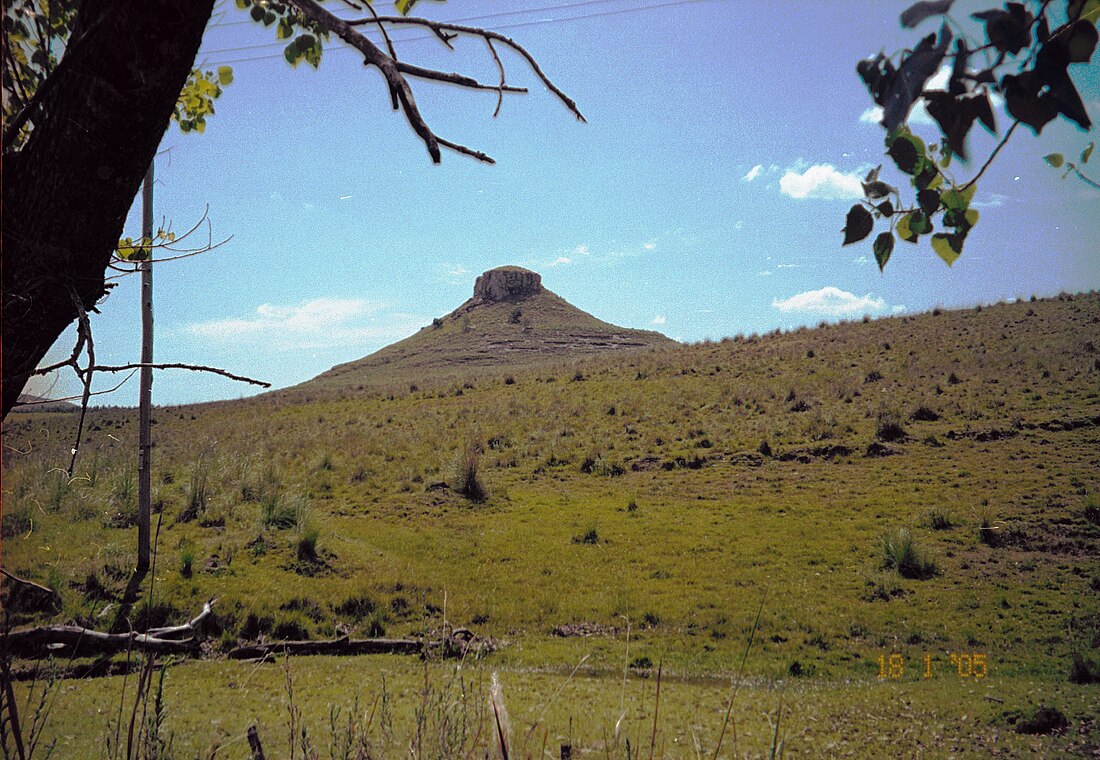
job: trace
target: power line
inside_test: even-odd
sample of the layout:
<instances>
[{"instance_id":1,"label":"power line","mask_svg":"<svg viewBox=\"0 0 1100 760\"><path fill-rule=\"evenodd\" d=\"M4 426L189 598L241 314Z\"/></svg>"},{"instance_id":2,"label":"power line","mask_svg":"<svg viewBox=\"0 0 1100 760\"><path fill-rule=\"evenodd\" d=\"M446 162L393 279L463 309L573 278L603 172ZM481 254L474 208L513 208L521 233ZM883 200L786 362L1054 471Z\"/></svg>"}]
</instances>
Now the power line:
<instances>
[{"instance_id":1,"label":"power line","mask_svg":"<svg viewBox=\"0 0 1100 760\"><path fill-rule=\"evenodd\" d=\"M580 21L614 15L679 7L679 5L692 5L704 2L711 2L715 0L671 0L667 2L660 2L632 7L567 16L561 19L541 19L534 21L518 21L513 23L496 25L493 30L512 29L527 26L538 26L544 24L554 24L570 21ZM215 66L219 65L248 63L252 60L263 60L283 57L283 53L270 54L220 60L206 65ZM215 55L219 53L260 49L281 43L265 43L241 48L225 48L220 51L212 51L206 55ZM393 43L417 42L423 40L433 40L437 37L432 34L424 34L417 36L400 38ZM342 51L350 51L351 47L344 45L333 45L325 48L327 53L336 53ZM587 0L587 2L572 3L572 5L563 5L557 8L567 8L582 5L607 2L611 0ZM488 18L490 16L471 16L470 21ZM455 20L440 23L458 23L466 20ZM531 13L547 11L532 9ZM546 10L555 10L554 6Z\"/></svg>"},{"instance_id":2,"label":"power line","mask_svg":"<svg viewBox=\"0 0 1100 760\"><path fill-rule=\"evenodd\" d=\"M527 8L455 19L441 20L447 23L454 23L517 15L527 15L539 12L615 2L617 0L582 0L582 1L554 6L548 6L541 8ZM216 22L209 25L210 28L215 28L256 23L249 18L237 21L225 22ZM396 7L395 3L388 3L375 6L376 8L385 7ZM348 21L357 20L365 17L361 15L352 18L343 19Z\"/></svg>"},{"instance_id":3,"label":"power line","mask_svg":"<svg viewBox=\"0 0 1100 760\"><path fill-rule=\"evenodd\" d=\"M577 2L518 10L441 20L442 23L467 24L471 22L480 21L510 16L523 15L528 16L541 13L572 9L582 7L605 4L611 2L621 2L621 0L583 0ZM217 55L222 53L261 49L276 46L284 47L289 43L282 41L275 41L253 45L218 49L209 51L206 55ZM415 37L393 38L393 42L412 41L426 38L424 35ZM363 19L362 15L354 18L344 18L345 22ZM250 20L229 23L235 24L256 23Z\"/></svg>"}]
</instances>

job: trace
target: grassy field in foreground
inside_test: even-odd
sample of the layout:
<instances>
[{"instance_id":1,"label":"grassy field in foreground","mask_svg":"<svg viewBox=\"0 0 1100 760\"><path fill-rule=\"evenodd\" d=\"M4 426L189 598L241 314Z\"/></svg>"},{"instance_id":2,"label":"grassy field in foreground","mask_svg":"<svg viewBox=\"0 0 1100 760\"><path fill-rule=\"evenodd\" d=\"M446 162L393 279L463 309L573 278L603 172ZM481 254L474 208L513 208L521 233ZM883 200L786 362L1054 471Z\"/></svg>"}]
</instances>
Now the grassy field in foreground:
<instances>
[{"instance_id":1,"label":"grassy field in foreground","mask_svg":"<svg viewBox=\"0 0 1100 760\"><path fill-rule=\"evenodd\" d=\"M730 698L730 681L662 678L658 706L656 677L575 675L496 669L487 664L427 665L396 657L334 658L295 658L290 664L294 703L320 757L327 757L345 735L349 712L376 757L465 757L495 753L495 731L488 694L495 671L509 718L511 755L523 758L559 757L560 744L572 744L575 757L627 757L627 741L634 756L669 758L712 757ZM720 757L766 757L777 740L787 757L1083 757L1100 750L1100 726L1096 721L1095 689L1051 680L992 677L976 679L943 674L930 680L815 682L798 681L750 682L737 690ZM245 730L255 722L269 757L287 757L289 695L283 663L192 662L169 668L164 683L165 718L161 736L172 736L175 756L192 757L221 746L217 758L249 758ZM118 714L122 677L62 684L44 740L58 739L58 756L65 758L102 756L108 722ZM1042 706L1060 710L1072 728L1052 735L1021 734L1016 729Z\"/></svg>"},{"instance_id":2,"label":"grassy field in foreground","mask_svg":"<svg viewBox=\"0 0 1100 760\"><path fill-rule=\"evenodd\" d=\"M153 607L146 592L131 611L119 604L134 560L134 410L95 409L73 479L64 475L76 420L72 414L14 414L4 427L3 567L57 589L62 608L41 610L5 604L9 624L74 621L98 628L185 621L209 597L218 595L209 658L245 642L357 635L428 635L446 625L466 626L499 646L483 664L509 673L567 672L581 659L615 702L614 673L647 674L661 661L669 679L728 678L763 593L768 595L749 670L755 679L788 679L794 694L820 695L821 720L828 726L845 704L838 683L873 683L883 656L950 667L951 658L984 656L990 680L1095 697L1096 687L1069 683L1096 677L1100 651L1100 297L1092 294L793 331L515 370L473 370L464 380L394 379L388 388L300 386L294 394L155 411L154 503L161 519ZM913 693L942 694L927 709L943 710L951 682L933 680ZM473 471L487 498L461 494L463 474ZM857 698L875 703L888 687L860 685ZM745 714L760 717L778 703L753 699ZM218 665L186 666L179 674L217 672ZM886 722L897 702L874 710Z\"/></svg>"}]
</instances>

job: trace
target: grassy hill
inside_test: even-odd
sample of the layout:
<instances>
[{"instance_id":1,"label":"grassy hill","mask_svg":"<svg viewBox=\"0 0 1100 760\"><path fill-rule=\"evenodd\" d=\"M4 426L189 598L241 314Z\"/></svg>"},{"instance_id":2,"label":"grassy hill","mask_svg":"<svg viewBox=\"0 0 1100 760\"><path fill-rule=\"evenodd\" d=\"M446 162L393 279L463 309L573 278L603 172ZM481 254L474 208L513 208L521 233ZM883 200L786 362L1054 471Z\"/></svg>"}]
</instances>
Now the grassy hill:
<instances>
[{"instance_id":1,"label":"grassy hill","mask_svg":"<svg viewBox=\"0 0 1100 760\"><path fill-rule=\"evenodd\" d=\"M735 670L763 594L768 593L747 672L766 683L874 683L884 658L899 654L909 664L900 683L919 688L926 656L941 690L920 709L932 715L967 710L1008 733L995 701L964 708L944 680L993 689L1015 709L1042 692L1071 712L1091 699L1066 679L1100 654L1100 296L1088 294L821 327L642 352L551 359L500 374L454 371L453 380L400 384L359 383L387 352L315 381L333 384L301 398L278 396L156 410L154 473L160 530L154 618L181 620L208 596L218 595L219 651L244 640L332 636L335 632L415 634L460 624L501 643L489 662L511 672L568 672L585 656L583 672L593 676L648 672L661 661L667 678L723 678ZM103 624L102 609L119 601L133 557L135 412L96 409L74 480L60 476L75 425L71 414L21 414L4 424L4 567L59 589L65 606L53 619ZM441 330L455 351L475 357L481 314L517 308L548 324L556 299L474 306L464 331L462 309L389 353L391 364L427 371L410 347ZM990 680L964 682L955 672L960 657L984 656ZM489 495L483 502L462 496L460 475L473 467ZM991 724L983 721L971 734L987 743ZM1087 740L1096 742L1096 725L1079 723ZM16 623L35 618L8 608Z\"/></svg>"},{"instance_id":2,"label":"grassy hill","mask_svg":"<svg viewBox=\"0 0 1100 760\"><path fill-rule=\"evenodd\" d=\"M386 347L365 358L337 366L295 389L299 391L357 390L361 386L374 386L437 383L442 378L468 379L481 371L491 374L554 361L616 351L675 347L675 342L657 332L621 328L601 320L577 308L542 286L540 276L520 267L503 267L488 271L478 278L473 296L453 312L435 321L410 337Z\"/></svg>"}]
</instances>

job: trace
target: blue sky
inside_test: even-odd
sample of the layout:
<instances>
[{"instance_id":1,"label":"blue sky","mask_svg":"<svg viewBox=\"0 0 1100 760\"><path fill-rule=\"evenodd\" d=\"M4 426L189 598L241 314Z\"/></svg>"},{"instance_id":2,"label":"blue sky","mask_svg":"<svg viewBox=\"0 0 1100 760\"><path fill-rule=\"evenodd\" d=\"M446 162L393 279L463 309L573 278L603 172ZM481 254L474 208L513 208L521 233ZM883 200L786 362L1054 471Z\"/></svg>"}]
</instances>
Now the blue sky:
<instances>
[{"instance_id":1,"label":"blue sky","mask_svg":"<svg viewBox=\"0 0 1100 760\"><path fill-rule=\"evenodd\" d=\"M898 244L884 275L874 265L869 242L841 248L844 214L859 193L856 178L883 160L882 133L854 65L862 57L915 44L919 34L899 28L897 17L909 2L830 0L780 4L750 0L644 0L420 3L417 13L496 28L525 45L555 82L577 102L589 123L578 123L515 55L503 55L511 83L531 88L530 94L508 97L494 120L495 95L413 81L418 104L436 134L487 152L498 161L491 167L447 151L435 166L401 115L392 112L380 75L333 39L318 71L286 64L272 30L255 25L225 0L206 34L200 61L206 68L229 62L235 75L202 136L169 129L156 164L155 213L183 231L207 209L213 239L233 238L214 252L160 266L155 273L156 360L211 364L287 386L398 340L469 298L476 274L495 265L516 264L537 270L548 288L602 319L691 341L862 316L876 316L1100 288L1100 193L1045 166L1041 156L1054 150L1076 155L1094 137L1059 120L1037 139L1021 128L981 180L975 202L983 215L960 260L950 269L925 245ZM93 322L100 362L134 362L139 352L138 279L122 278ZM453 54L432 37L410 30L393 35L402 59L495 82L497 69L479 39L460 39ZM173 404L237 397L254 391L222 378L169 370L156 373L154 403ZM1100 119L1100 79L1095 62L1074 72L1090 113ZM983 160L996 142L975 126L970 151ZM102 403L134 404L136 377ZM958 18L992 4L958 1ZM50 355L67 356L73 338L66 333ZM60 378L50 394L73 392L72 378ZM913 115L913 129L931 135L926 116ZM133 212L125 234L139 235L139 217ZM901 184L896 170L884 169L884 180Z\"/></svg>"}]
</instances>

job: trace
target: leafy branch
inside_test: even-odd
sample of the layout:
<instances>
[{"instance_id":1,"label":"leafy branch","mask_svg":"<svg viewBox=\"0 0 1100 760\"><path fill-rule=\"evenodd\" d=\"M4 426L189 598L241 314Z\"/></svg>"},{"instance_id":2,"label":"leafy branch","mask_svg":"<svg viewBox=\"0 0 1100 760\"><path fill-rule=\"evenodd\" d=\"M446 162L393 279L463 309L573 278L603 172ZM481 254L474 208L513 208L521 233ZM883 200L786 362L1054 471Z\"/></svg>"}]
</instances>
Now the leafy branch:
<instances>
[{"instance_id":1,"label":"leafy branch","mask_svg":"<svg viewBox=\"0 0 1100 760\"><path fill-rule=\"evenodd\" d=\"M916 244L922 235L930 235L932 249L950 266L960 257L967 236L978 221L979 213L970 207L978 182L1021 123L1039 135L1046 124L1060 116L1087 131L1093 125L1068 68L1072 64L1090 62L1097 45L1100 0L1065 0L1065 21L1053 26L1048 12L1054 0L1043 0L1032 13L1023 2L1006 2L1003 9L994 8L971 14L971 19L983 23L987 42L981 45L951 30L962 26L948 15L955 0L921 0L901 13L901 26L912 29L930 17L945 17L938 34L926 35L915 48L898 53L898 62L883 53L858 63L856 69L875 103L882 108L886 155L908 177L916 199L905 208L898 189L878 179L881 166L869 173L862 186L866 197L849 210L844 229L844 246L868 238L878 220L886 220L890 228L876 236L872 248L881 271L892 254L895 238ZM967 137L976 121L993 134L998 134L992 104L993 93L1002 97L1013 122L979 169L969 180L958 181L947 171L953 158L968 162ZM920 102L940 128L942 139L928 146L906 124L911 111ZM930 79L950 61L951 72L946 91L926 89ZM1082 153L1080 163L1066 163L1067 175L1072 172L1088 184L1098 185L1079 171L1091 152L1091 145ZM978 52L986 54L984 67L972 68L971 61ZM1051 154L1046 161L1057 168L1065 163L1061 154Z\"/></svg>"}]
</instances>

